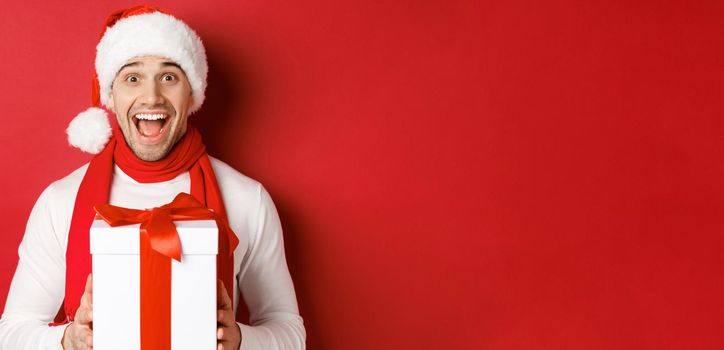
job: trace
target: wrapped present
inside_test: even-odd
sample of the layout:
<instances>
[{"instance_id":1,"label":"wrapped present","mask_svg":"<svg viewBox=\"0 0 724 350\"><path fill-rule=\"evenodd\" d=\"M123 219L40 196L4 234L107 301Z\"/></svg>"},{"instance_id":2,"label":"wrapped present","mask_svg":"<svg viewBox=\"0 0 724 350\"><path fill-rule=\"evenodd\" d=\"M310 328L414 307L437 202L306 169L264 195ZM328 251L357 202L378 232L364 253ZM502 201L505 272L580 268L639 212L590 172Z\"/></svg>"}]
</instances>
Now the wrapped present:
<instances>
[{"instance_id":1,"label":"wrapped present","mask_svg":"<svg viewBox=\"0 0 724 350\"><path fill-rule=\"evenodd\" d=\"M105 220L96 219L90 230L90 247L92 256L93 290L93 341L95 349L133 349L150 350L216 349L216 305L217 255L219 244L219 232L213 213L204 208L174 211L167 206L144 211L121 208L107 205L95 208Z\"/></svg>"}]
</instances>

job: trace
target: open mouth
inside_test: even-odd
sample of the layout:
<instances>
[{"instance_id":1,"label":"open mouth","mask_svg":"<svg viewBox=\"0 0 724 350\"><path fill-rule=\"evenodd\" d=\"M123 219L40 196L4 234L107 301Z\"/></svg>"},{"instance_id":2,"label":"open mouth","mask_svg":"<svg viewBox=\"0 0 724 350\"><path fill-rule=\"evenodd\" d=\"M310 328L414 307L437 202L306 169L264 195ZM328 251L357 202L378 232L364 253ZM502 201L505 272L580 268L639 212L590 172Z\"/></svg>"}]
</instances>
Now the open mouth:
<instances>
[{"instance_id":1,"label":"open mouth","mask_svg":"<svg viewBox=\"0 0 724 350\"><path fill-rule=\"evenodd\" d=\"M157 141L163 135L167 123L169 119L169 115L165 113L161 112L159 113L139 113L134 115L132 119L138 133L141 141L152 142Z\"/></svg>"}]
</instances>

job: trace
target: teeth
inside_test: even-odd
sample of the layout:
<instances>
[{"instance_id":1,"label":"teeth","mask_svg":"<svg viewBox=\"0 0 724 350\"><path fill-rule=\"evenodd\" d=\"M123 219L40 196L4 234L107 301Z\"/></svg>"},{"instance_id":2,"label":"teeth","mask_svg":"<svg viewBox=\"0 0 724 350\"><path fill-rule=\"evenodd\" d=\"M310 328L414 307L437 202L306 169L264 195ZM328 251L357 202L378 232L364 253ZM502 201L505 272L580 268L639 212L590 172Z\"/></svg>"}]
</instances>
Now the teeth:
<instances>
[{"instance_id":1,"label":"teeth","mask_svg":"<svg viewBox=\"0 0 724 350\"><path fill-rule=\"evenodd\" d=\"M164 114L138 114L134 116L138 119L149 120L153 120L166 119L166 115Z\"/></svg>"}]
</instances>

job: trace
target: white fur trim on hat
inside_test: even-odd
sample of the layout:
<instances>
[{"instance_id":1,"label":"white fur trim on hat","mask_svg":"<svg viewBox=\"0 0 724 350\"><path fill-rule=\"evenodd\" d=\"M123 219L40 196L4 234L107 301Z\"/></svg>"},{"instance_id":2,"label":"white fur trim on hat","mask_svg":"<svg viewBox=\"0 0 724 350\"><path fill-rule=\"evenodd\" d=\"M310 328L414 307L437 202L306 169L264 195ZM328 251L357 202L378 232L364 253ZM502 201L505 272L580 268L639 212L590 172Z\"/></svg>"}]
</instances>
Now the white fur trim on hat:
<instances>
[{"instance_id":1,"label":"white fur trim on hat","mask_svg":"<svg viewBox=\"0 0 724 350\"><path fill-rule=\"evenodd\" d=\"M156 55L167 58L178 64L184 71L191 85L193 100L189 112L192 113L198 110L204 101L208 69L205 50L200 38L188 25L172 16L158 12L135 15L120 20L111 27L107 28L97 47L95 66L99 82L101 103L107 107L110 97L112 83L121 67L131 58L149 55Z\"/></svg>"},{"instance_id":2,"label":"white fur trim on hat","mask_svg":"<svg viewBox=\"0 0 724 350\"><path fill-rule=\"evenodd\" d=\"M103 109L92 107L80 113L70 122L66 131L68 135L68 140L71 145L78 148L87 153L96 154L100 152L106 145L112 134L111 128L107 113Z\"/></svg>"}]
</instances>

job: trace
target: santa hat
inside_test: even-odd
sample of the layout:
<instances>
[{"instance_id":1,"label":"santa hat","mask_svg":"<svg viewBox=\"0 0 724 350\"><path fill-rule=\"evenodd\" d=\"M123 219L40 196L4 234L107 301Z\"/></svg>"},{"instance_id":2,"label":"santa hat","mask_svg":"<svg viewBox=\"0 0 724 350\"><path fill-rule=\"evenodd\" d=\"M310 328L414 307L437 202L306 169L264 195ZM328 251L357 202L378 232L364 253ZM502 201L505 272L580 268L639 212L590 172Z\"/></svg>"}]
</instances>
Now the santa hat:
<instances>
[{"instance_id":1,"label":"santa hat","mask_svg":"<svg viewBox=\"0 0 724 350\"><path fill-rule=\"evenodd\" d=\"M85 152L97 154L104 148L112 133L107 113L102 107L108 108L112 83L121 67L131 58L150 55L165 57L178 64L183 70L187 77L191 87L193 99L189 114L197 111L204 101L208 69L205 51L200 38L188 25L159 8L142 5L117 11L108 17L101 35L101 39L96 48L95 71L92 94L93 106L75 117L68 126L67 131L69 143Z\"/></svg>"}]
</instances>

